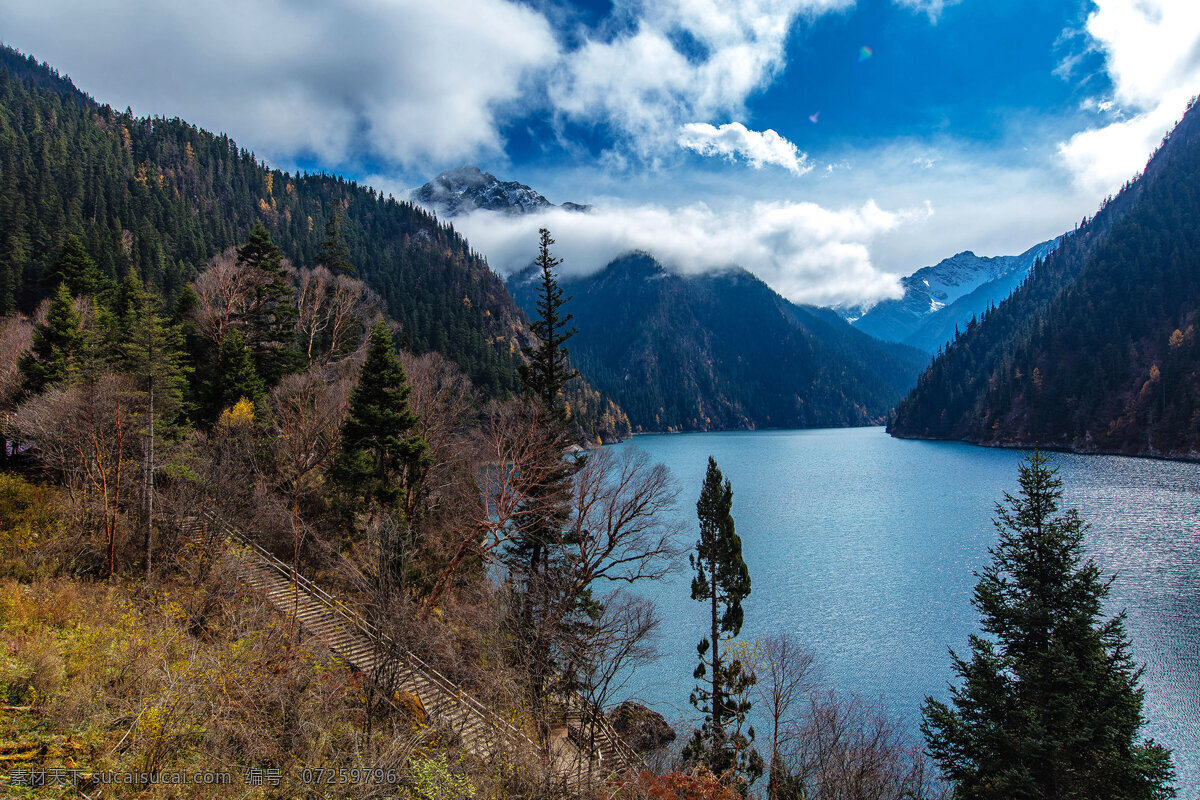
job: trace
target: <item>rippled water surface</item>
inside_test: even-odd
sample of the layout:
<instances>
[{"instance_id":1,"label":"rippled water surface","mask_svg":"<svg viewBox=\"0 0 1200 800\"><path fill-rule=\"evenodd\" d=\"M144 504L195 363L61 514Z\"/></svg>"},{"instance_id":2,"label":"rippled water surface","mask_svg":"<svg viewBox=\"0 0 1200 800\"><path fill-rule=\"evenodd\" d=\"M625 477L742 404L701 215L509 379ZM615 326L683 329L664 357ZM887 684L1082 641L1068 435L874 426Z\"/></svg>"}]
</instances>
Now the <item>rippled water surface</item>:
<instances>
[{"instance_id":1,"label":"rippled water surface","mask_svg":"<svg viewBox=\"0 0 1200 800\"><path fill-rule=\"evenodd\" d=\"M734 515L752 578L742 638L788 629L815 651L826 682L884 705L915 729L919 706L926 694L945 699L951 674L948 646L965 652L968 633L976 631L978 616L970 602L975 570L985 565L996 534L989 519L1004 490L1016 492L1019 452L956 444L895 440L878 428L849 429L640 436L617 447L639 447L672 469L682 488L678 513L687 520L687 542L696 540L694 506L710 453L734 487ZM1064 485L1064 507L1076 507L1091 526L1085 542L1104 573L1115 574L1109 610L1126 610L1135 658L1145 666L1147 734L1174 749L1181 798L1200 798L1200 465L1104 456L1055 455ZM670 580L648 591L658 602L665 621L658 662L634 675L625 692L650 702L673 721L693 716L686 697L694 683L695 644L704 634L703 607L689 598L690 572L684 563Z\"/></svg>"}]
</instances>

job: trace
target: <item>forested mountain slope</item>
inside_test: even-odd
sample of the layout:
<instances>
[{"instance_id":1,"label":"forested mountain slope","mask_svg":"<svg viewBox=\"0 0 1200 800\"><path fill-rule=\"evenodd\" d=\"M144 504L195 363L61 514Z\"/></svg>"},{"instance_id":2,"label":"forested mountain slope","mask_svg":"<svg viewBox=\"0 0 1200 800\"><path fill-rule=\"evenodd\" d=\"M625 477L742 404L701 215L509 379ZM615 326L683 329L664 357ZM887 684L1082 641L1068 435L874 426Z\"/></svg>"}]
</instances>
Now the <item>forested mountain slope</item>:
<instances>
[{"instance_id":1,"label":"forested mountain slope","mask_svg":"<svg viewBox=\"0 0 1200 800\"><path fill-rule=\"evenodd\" d=\"M403 337L417 353L435 349L458 363L481 388L493 394L516 390L523 322L503 283L461 236L423 210L332 175L292 175L266 167L225 135L210 133L176 119L143 119L97 104L56 73L9 48L0 48L0 313L29 309L51 289L43 279L69 235L77 236L105 275L116 281L130 266L168 298L174 297L213 255L243 240L256 221L262 220L287 257L301 265L313 265L330 214L341 208L343 230L357 274L384 297L388 314L400 323Z\"/></svg>"},{"instance_id":2,"label":"forested mountain slope","mask_svg":"<svg viewBox=\"0 0 1200 800\"><path fill-rule=\"evenodd\" d=\"M668 271L647 254L630 254L614 261L597 274L562 281L579 332L569 343L575 364L599 390L609 395L626 411L635 430L647 431L844 426L878 423L911 383L928 357L908 347L880 342L853 329L832 311L795 306L743 269L687 277ZM509 278L510 290L526 310L533 308L534 296L527 272Z\"/></svg>"},{"instance_id":3,"label":"forested mountain slope","mask_svg":"<svg viewBox=\"0 0 1200 800\"><path fill-rule=\"evenodd\" d=\"M900 404L890 430L896 436L962 439L1000 445L1035 444L1089 451L1178 456L1200 453L1200 343L1196 328L1200 320L1200 113L1194 104L1151 159L1145 171L1036 267L1022 288L969 329L922 375L915 390Z\"/></svg>"}]
</instances>

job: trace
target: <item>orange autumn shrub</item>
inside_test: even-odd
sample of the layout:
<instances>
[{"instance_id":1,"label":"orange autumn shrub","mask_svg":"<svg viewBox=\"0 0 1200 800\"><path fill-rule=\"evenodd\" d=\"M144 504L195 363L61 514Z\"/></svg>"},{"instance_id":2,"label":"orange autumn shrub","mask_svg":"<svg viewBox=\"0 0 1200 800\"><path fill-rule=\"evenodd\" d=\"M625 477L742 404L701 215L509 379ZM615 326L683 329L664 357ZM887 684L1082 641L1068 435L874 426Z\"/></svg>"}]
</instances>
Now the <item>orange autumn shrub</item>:
<instances>
[{"instance_id":1,"label":"orange autumn shrub","mask_svg":"<svg viewBox=\"0 0 1200 800\"><path fill-rule=\"evenodd\" d=\"M703 767L689 772L674 772L664 775L657 775L648 771L642 772L635 781L627 785L631 792L631 797L648 800L741 800L740 796L727 786L721 783L717 777Z\"/></svg>"}]
</instances>

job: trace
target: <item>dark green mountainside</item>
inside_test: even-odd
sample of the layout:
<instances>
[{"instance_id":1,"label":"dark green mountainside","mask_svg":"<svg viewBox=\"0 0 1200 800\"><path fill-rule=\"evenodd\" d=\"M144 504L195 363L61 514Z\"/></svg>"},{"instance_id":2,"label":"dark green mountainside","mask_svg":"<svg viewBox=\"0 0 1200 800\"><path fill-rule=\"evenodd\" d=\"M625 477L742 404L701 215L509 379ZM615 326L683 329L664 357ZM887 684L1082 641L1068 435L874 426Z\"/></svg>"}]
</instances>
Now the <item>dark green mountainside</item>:
<instances>
[{"instance_id":1,"label":"dark green mountainside","mask_svg":"<svg viewBox=\"0 0 1200 800\"><path fill-rule=\"evenodd\" d=\"M484 392L500 394L516 390L525 325L502 282L459 234L424 211L335 176L294 175L267 168L226 136L210 133L179 120L139 118L96 103L48 67L5 47L0 49L0 314L29 310L52 289L44 279L70 235L76 236L107 277L115 281L131 266L166 297L173 298L213 255L242 241L260 218L288 257L300 265L313 265L330 215L340 206L344 214L342 226L357 274L384 297L388 314L398 321L407 344L416 352L436 350L458 363Z\"/></svg>"},{"instance_id":2,"label":"dark green mountainside","mask_svg":"<svg viewBox=\"0 0 1200 800\"><path fill-rule=\"evenodd\" d=\"M1200 112L1193 101L1183 119L1151 159L1145 171L1037 266L1019 291L968 328L921 377L915 390L900 404L889 431L903 437L959 439L997 445L1035 444L1092 452L1182 456L1200 453L1200 224Z\"/></svg>"},{"instance_id":3,"label":"dark green mountainside","mask_svg":"<svg viewBox=\"0 0 1200 800\"><path fill-rule=\"evenodd\" d=\"M593 276L561 279L579 333L570 341L573 362L596 388L614 399L628 415L635 430L643 431L845 426L877 423L910 386L928 357L912 348L878 341L853 329L834 312L791 304L743 269L686 277L668 271L646 254L634 254L618 259ZM509 278L509 289L525 309L533 308L533 286L524 272Z\"/></svg>"}]
</instances>

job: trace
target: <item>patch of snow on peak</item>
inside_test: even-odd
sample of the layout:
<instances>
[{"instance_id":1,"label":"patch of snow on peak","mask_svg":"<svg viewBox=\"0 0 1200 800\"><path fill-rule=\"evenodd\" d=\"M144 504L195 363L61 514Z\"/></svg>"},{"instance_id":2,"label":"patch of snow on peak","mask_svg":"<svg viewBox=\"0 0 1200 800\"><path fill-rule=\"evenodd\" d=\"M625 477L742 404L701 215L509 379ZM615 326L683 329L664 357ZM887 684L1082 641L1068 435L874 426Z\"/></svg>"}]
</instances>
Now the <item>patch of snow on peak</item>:
<instances>
[{"instance_id":1,"label":"patch of snow on peak","mask_svg":"<svg viewBox=\"0 0 1200 800\"><path fill-rule=\"evenodd\" d=\"M473 165L465 165L442 173L411 193L411 200L443 217L452 217L482 210L514 215L528 214L553 207L550 201L530 187L515 181L503 181ZM584 212L591 211L591 206L567 202L562 205L566 210Z\"/></svg>"}]
</instances>

